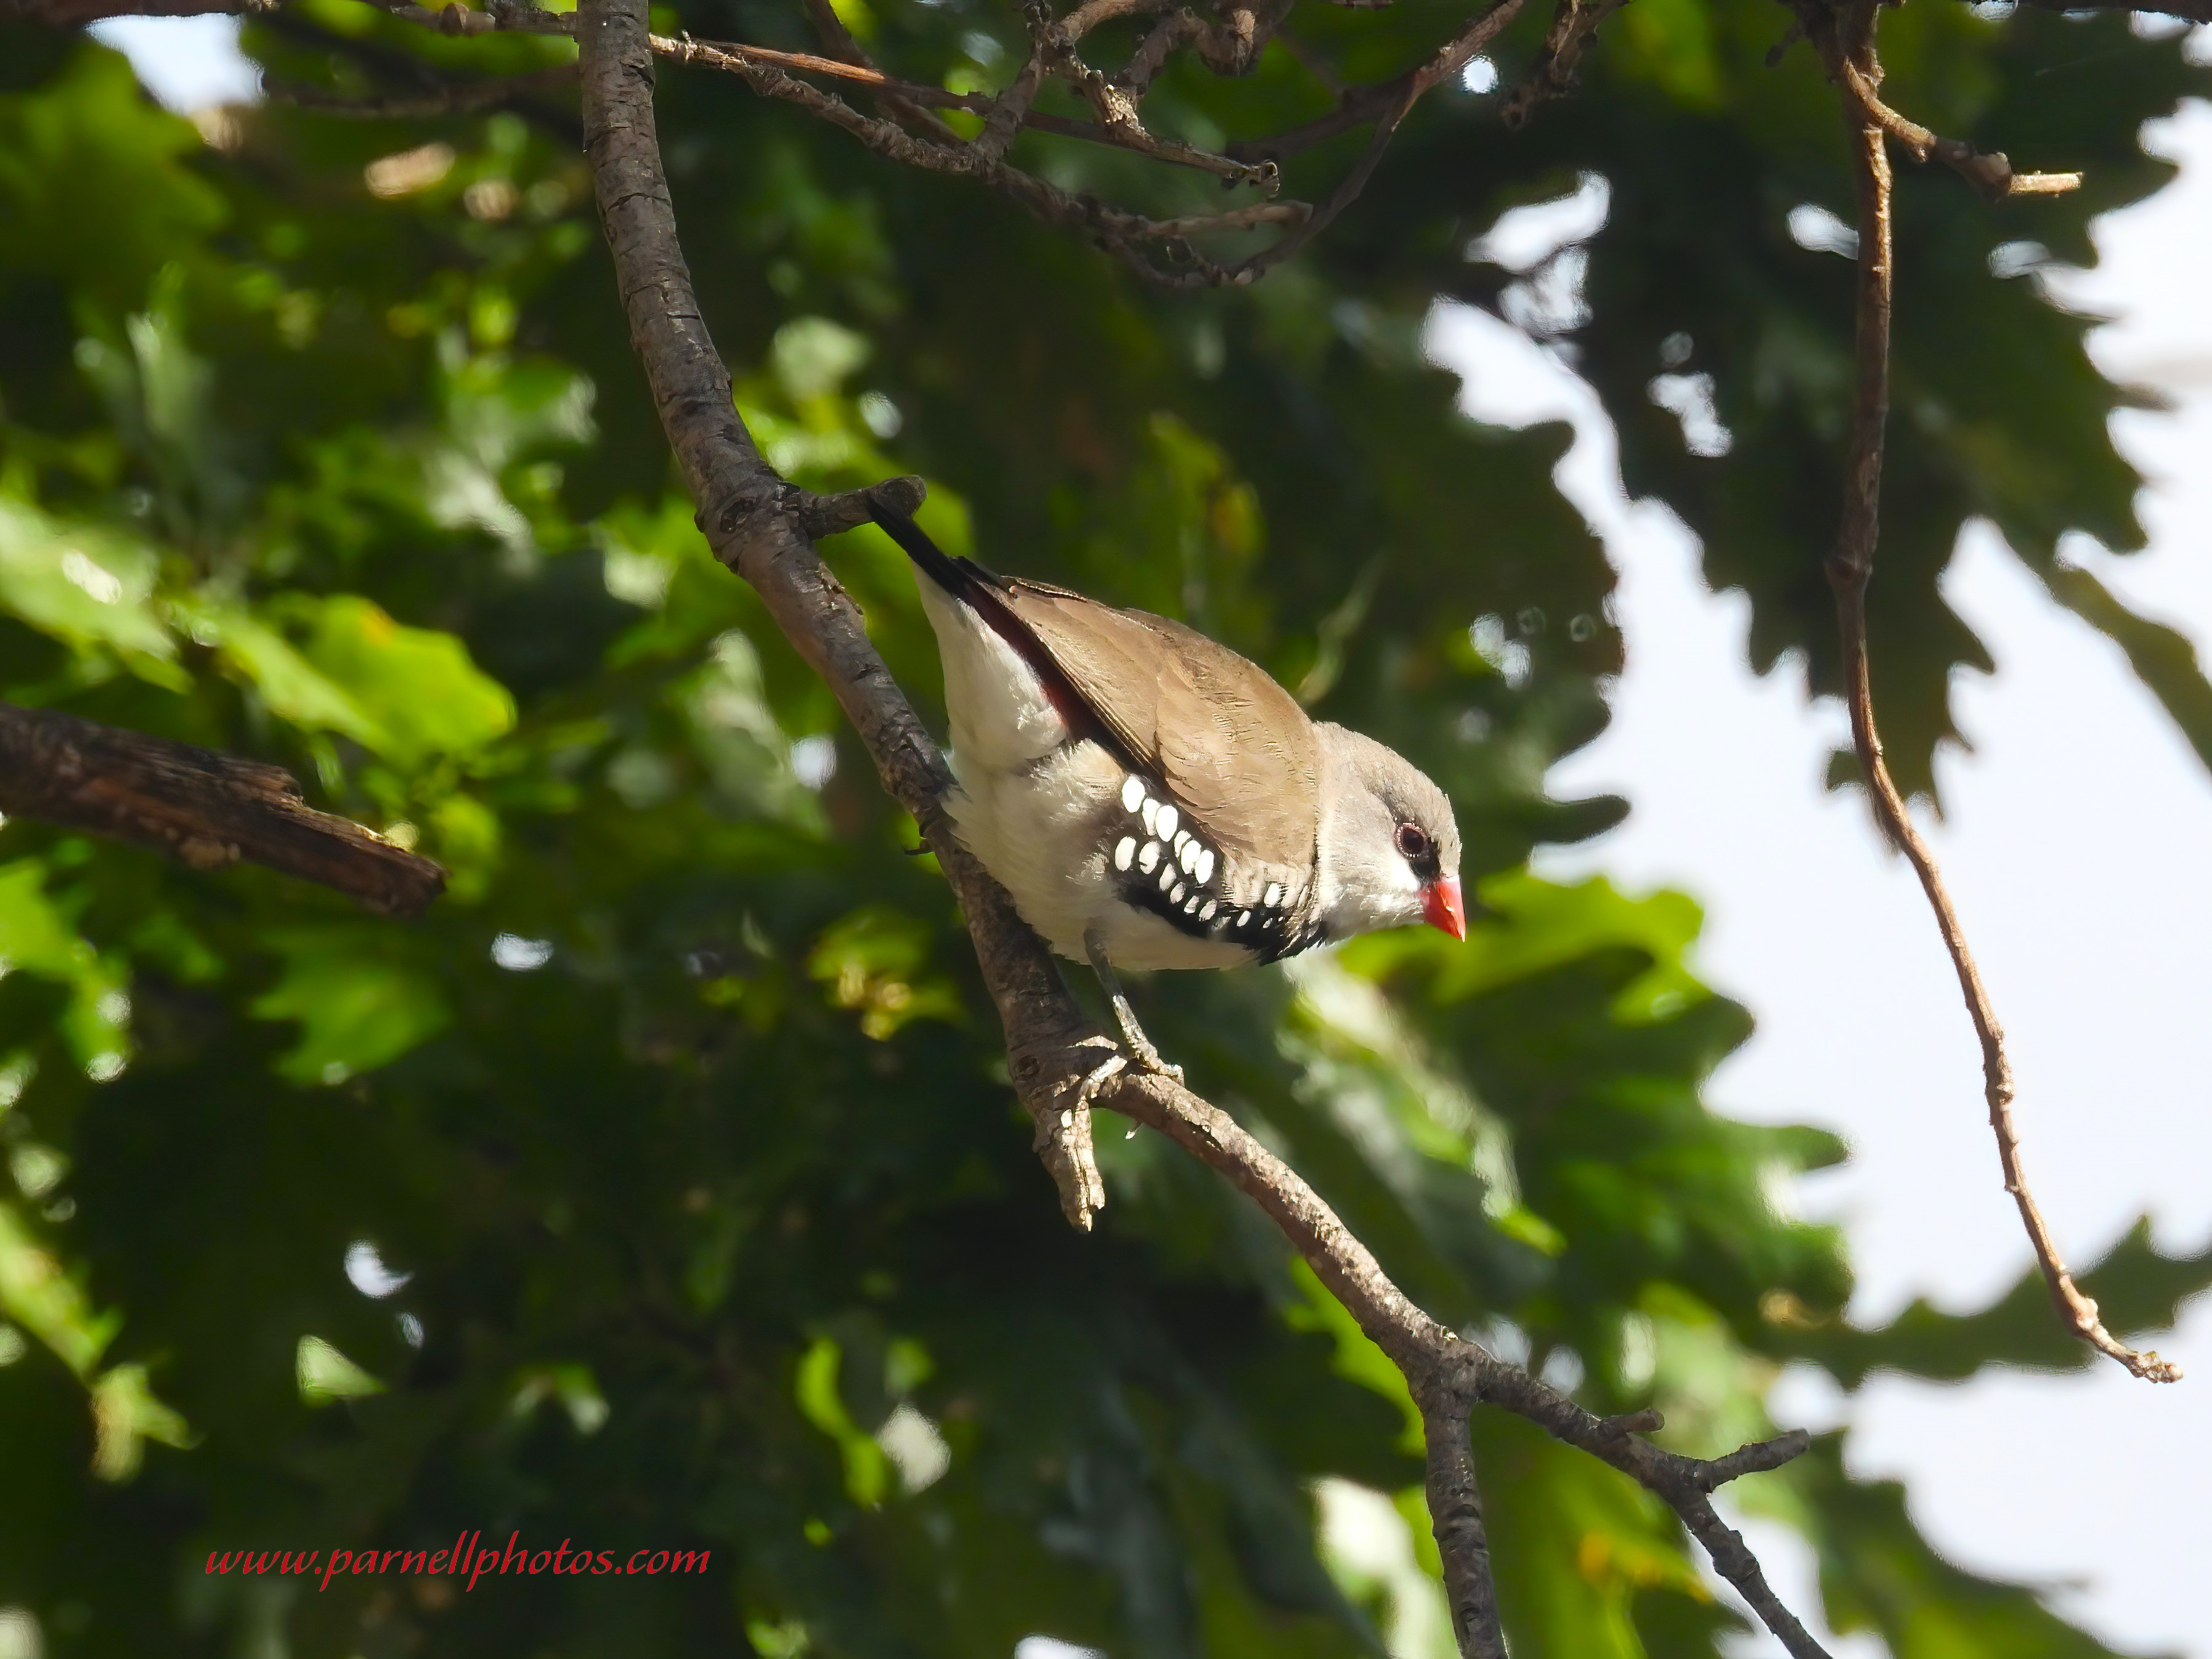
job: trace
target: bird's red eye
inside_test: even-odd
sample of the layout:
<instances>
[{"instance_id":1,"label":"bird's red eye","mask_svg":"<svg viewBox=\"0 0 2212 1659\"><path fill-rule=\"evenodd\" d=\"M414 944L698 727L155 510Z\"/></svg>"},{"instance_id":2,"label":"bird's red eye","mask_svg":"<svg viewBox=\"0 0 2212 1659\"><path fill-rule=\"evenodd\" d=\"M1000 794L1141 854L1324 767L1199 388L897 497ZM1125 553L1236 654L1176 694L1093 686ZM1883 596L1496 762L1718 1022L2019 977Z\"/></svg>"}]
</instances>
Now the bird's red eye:
<instances>
[{"instance_id":1,"label":"bird's red eye","mask_svg":"<svg viewBox=\"0 0 2212 1659\"><path fill-rule=\"evenodd\" d=\"M1408 823L1400 825L1395 833L1395 844L1401 855L1409 860L1418 860L1428 855L1432 849L1430 839L1418 826Z\"/></svg>"}]
</instances>

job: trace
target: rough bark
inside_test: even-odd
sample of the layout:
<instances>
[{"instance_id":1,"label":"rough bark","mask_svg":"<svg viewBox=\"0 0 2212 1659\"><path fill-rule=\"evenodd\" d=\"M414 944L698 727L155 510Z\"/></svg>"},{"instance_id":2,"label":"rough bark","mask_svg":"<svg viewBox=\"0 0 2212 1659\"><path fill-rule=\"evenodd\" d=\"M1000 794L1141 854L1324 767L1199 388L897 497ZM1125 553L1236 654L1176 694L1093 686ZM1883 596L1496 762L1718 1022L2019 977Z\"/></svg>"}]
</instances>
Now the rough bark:
<instances>
[{"instance_id":1,"label":"rough bark","mask_svg":"<svg viewBox=\"0 0 2212 1659\"><path fill-rule=\"evenodd\" d=\"M295 781L282 768L90 721L60 711L24 708L0 702L0 811L170 852L195 870L210 870L243 860L332 888L385 915L418 915L444 889L445 872L434 862L397 846L356 823L306 806Z\"/></svg>"}]
</instances>

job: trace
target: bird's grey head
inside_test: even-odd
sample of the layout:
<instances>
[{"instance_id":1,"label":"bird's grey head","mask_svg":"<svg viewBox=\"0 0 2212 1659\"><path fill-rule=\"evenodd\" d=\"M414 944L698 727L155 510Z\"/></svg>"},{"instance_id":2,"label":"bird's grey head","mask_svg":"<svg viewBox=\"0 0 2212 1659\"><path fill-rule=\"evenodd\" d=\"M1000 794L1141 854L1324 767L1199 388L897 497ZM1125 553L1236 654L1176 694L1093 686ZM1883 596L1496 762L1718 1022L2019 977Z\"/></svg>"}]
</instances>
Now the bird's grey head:
<instances>
[{"instance_id":1,"label":"bird's grey head","mask_svg":"<svg viewBox=\"0 0 2212 1659\"><path fill-rule=\"evenodd\" d=\"M1334 724L1316 723L1322 769L1317 918L1331 939L1424 921L1464 939L1467 922L1459 877L1462 842L1449 801L1434 782L1397 753L1370 738Z\"/></svg>"}]
</instances>

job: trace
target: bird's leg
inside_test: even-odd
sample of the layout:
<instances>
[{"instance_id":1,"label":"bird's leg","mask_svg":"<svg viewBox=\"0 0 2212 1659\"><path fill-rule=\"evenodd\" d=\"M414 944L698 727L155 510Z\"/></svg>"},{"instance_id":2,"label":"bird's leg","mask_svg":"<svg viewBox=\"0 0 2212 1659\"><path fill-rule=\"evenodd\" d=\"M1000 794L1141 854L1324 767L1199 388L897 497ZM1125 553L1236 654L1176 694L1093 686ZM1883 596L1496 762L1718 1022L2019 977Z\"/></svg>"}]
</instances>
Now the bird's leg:
<instances>
[{"instance_id":1,"label":"bird's leg","mask_svg":"<svg viewBox=\"0 0 2212 1659\"><path fill-rule=\"evenodd\" d=\"M1182 1067L1165 1062L1140 1027L1113 970L1096 927L1085 930L1085 944L1091 965L1109 997L1127 1054L1140 1069L1158 1073L1179 1083L1184 1079Z\"/></svg>"}]
</instances>

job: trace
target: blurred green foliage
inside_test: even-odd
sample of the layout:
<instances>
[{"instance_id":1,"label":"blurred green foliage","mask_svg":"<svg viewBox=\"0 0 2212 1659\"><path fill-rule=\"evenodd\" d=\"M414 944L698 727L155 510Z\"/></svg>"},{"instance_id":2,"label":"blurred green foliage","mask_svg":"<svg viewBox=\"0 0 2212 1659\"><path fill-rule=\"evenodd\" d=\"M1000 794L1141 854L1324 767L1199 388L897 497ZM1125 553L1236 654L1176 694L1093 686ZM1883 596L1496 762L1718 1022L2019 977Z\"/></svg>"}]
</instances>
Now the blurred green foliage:
<instances>
[{"instance_id":1,"label":"blurred green foliage","mask_svg":"<svg viewBox=\"0 0 2212 1659\"><path fill-rule=\"evenodd\" d=\"M55 1656L550 1652L1004 1655L1031 1632L1148 1658L1431 1651L1442 1632L1404 1385L1251 1208L1168 1146L1103 1134L1111 1205L1097 1237L1071 1234L1032 1158L959 919L815 681L693 529L614 305L569 105L407 124L347 122L276 106L175 118L98 45L12 27L0 36L0 695L284 763L319 801L421 847L454 877L431 916L398 925L249 867L207 877L21 822L0 830L0 1592ZM1485 98L1449 88L1422 106L1362 204L1315 252L1249 291L1167 300L980 192L892 168L726 80L665 70L663 127L691 262L749 422L779 468L817 489L921 471L936 534L1012 568L1188 618L1265 661L1318 708L1413 752L1455 795L1487 915L1468 946L1395 935L1277 969L1146 987L1144 1018L1198 1083L1288 1154L1425 1306L1540 1365L1601 1412L1662 1404L1671 1444L1714 1451L1769 1430L1762 1401L1783 1364L1961 1377L1986 1364L2080 1365L2027 1287L1989 1312L1853 1330L1839 1239L1778 1206L1792 1176L1843 1155L1832 1136L1717 1118L1698 1091L1749 1022L1687 969L1695 905L1531 878L1530 848L1606 828L1625 805L1547 798L1546 769L1600 730L1619 653L1602 551L1548 483L1565 435L1477 428L1420 347L1437 295L1494 305L1572 354L1620 422L1629 484L1670 501L1705 538L1711 576L1751 590L1760 663L1793 648L1829 672L1817 560L1829 528L1849 339L1846 267L1790 240L1791 207L1841 201L1840 126L1808 60L1760 65L1780 15L1740 0L1643 0L1595 50L1584 96L1506 136ZM2085 259L2087 217L2159 185L2136 127L2207 78L2118 18L1987 20L1928 5L1886 19L1894 97L1954 133L2090 175L2081 197L1990 209L1942 176L1904 178L1899 434L1873 626L1893 762L1924 787L1952 668L1985 659L1934 586L1961 522L1990 516L2063 601L2114 633L2185 722L2209 706L2192 657L2054 561L2059 533L2136 534L2081 323L1987 266L1999 243ZM1600 1465L1485 1413L1476 1439L1516 1653L1707 1656L1731 1629L1673 1519ZM1832 1444L1738 1495L1813 1542L1830 1619L1914 1659L2104 1652L2020 1589L1948 1566ZM209 1574L210 1551L442 1547L472 1528L491 1540L710 1550L702 1577L448 1582ZM561 42L441 39L337 0L307 0L247 27L271 71L345 93L557 62ZM863 8L839 11L908 74L988 88L1011 74L1014 27L981 0ZM1173 70L1148 113L1201 142L1317 113L1326 94L1279 48L1242 82ZM871 529L829 550L900 679L934 713L934 655L902 558ZM1519 278L1468 255L1499 212L1568 191L1584 171L1610 181L1605 228ZM1380 15L1301 7L1293 27L1364 76L1409 62L1449 13L1416 0ZM2161 1324L2212 1273L2130 1237L2092 1284L2130 1324ZM1167 211L1205 204L1212 183L1027 138L1054 177ZM702 2L672 20L701 34L805 46L799 8ZM1729 452L1698 454L1651 390L1661 372L1702 374ZM1356 1486L1384 1494L1384 1566L1337 1525ZM1509 86L1541 27L1534 15L1499 53ZM1344 163L1334 144L1292 167L1303 191Z\"/></svg>"}]
</instances>

